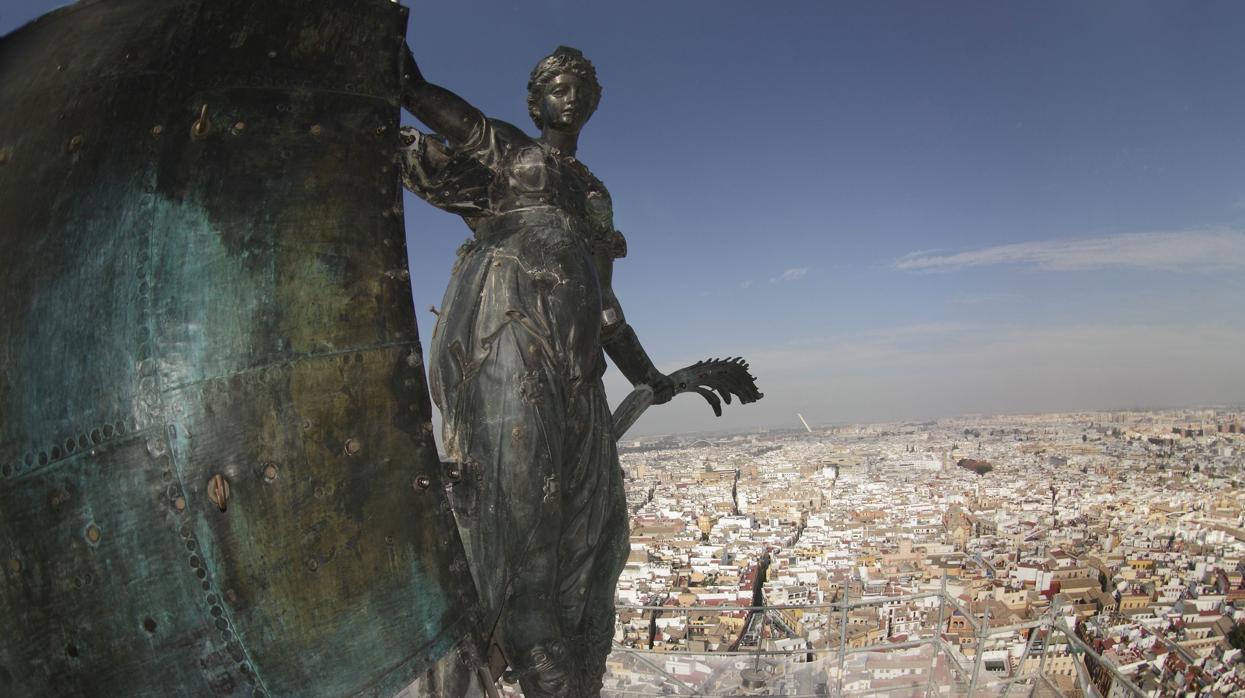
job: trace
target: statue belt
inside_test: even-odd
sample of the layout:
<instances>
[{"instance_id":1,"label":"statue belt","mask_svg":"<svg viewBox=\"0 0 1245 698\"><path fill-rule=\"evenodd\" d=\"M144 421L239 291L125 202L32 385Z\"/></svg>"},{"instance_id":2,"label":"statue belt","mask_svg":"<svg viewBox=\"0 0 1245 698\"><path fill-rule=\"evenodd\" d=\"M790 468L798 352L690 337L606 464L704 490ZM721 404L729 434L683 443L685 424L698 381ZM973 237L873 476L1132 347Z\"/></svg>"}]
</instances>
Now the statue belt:
<instances>
[{"instance_id":1,"label":"statue belt","mask_svg":"<svg viewBox=\"0 0 1245 698\"><path fill-rule=\"evenodd\" d=\"M542 205L514 209L485 218L477 223L474 230L476 239L480 242L494 244L506 239L512 234L535 228L561 228L569 231L575 227L571 217L560 208L548 205Z\"/></svg>"}]
</instances>

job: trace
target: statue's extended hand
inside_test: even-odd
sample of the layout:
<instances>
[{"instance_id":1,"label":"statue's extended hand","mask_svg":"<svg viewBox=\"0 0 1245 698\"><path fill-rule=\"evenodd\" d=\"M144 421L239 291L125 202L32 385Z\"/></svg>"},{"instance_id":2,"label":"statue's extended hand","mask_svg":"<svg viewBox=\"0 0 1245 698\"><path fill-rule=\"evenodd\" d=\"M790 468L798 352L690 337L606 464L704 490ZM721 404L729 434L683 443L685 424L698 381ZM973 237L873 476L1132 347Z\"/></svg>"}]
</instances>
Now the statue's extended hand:
<instances>
[{"instance_id":1,"label":"statue's extended hand","mask_svg":"<svg viewBox=\"0 0 1245 698\"><path fill-rule=\"evenodd\" d=\"M737 357L723 360L715 359L700 362L674 372L667 376L658 373L637 386L619 405L612 417L614 436L617 440L627 431L650 405L669 401L672 396L681 392L696 392L707 400L717 416L722 414L721 400L725 400L729 404L734 396L743 404L758 401L763 395L757 388L746 361Z\"/></svg>"},{"instance_id":2,"label":"statue's extended hand","mask_svg":"<svg viewBox=\"0 0 1245 698\"><path fill-rule=\"evenodd\" d=\"M671 377L664 374L657 373L648 379L647 383L653 392L652 404L663 404L668 402L673 398L676 393L675 384Z\"/></svg>"},{"instance_id":3,"label":"statue's extended hand","mask_svg":"<svg viewBox=\"0 0 1245 698\"><path fill-rule=\"evenodd\" d=\"M738 398L740 403L745 404L759 400L763 395L756 386L755 377L750 374L748 363L740 357L722 359L713 359L700 362L675 372L670 375L676 393L694 391L706 399L717 416L722 416L721 400L730 405L733 396Z\"/></svg>"}]
</instances>

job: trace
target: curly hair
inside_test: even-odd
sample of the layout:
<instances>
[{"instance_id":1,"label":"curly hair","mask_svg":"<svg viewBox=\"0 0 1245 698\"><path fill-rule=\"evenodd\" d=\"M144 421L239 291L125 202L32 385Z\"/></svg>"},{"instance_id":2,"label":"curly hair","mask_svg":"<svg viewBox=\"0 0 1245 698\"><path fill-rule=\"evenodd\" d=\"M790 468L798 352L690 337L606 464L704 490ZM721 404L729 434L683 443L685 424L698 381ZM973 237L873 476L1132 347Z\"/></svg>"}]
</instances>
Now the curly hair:
<instances>
[{"instance_id":1,"label":"curly hair","mask_svg":"<svg viewBox=\"0 0 1245 698\"><path fill-rule=\"evenodd\" d=\"M589 106L587 118L594 113L599 103L602 91L594 65L577 49L560 45L554 52L539 61L533 69L529 78L527 104L530 116L538 128L544 127L539 111L539 102L549 82L559 75L569 73L583 79L591 88L591 102Z\"/></svg>"}]
</instances>

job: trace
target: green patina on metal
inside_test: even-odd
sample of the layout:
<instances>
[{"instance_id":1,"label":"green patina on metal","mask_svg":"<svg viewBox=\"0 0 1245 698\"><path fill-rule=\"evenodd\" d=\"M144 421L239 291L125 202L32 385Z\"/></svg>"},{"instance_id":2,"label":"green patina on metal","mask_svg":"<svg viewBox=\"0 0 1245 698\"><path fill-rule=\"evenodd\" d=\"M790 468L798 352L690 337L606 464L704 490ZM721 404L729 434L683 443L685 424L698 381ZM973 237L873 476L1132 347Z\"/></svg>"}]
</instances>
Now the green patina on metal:
<instances>
[{"instance_id":1,"label":"green patina on metal","mask_svg":"<svg viewBox=\"0 0 1245 698\"><path fill-rule=\"evenodd\" d=\"M0 40L0 277L0 693L7 695L389 695L471 637L474 594L445 498L407 275L397 164L399 65L406 10L385 0L218 1L97 0L62 9Z\"/></svg>"}]
</instances>

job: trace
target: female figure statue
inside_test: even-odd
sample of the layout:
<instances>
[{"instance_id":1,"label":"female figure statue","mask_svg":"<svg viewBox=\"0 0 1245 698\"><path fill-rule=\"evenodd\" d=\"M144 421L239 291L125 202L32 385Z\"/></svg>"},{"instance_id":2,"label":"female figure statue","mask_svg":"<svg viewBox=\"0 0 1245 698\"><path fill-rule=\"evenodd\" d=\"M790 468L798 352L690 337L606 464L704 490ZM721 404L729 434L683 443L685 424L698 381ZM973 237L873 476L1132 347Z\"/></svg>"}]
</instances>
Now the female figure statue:
<instances>
[{"instance_id":1,"label":"female figure statue","mask_svg":"<svg viewBox=\"0 0 1245 698\"><path fill-rule=\"evenodd\" d=\"M597 695L613 635L615 586L628 554L628 515L603 380L605 350L632 384L652 387L656 404L671 399L672 381L656 369L631 329L611 288L613 261L626 253L625 239L613 226L610 196L604 186L576 157L578 135L598 104L601 92L593 65L577 50L561 46L534 67L528 85L528 108L541 136L533 138L511 124L489 119L455 94L427 82L408 53L403 105L445 141L417 134L405 154L404 182L432 204L461 214L475 235L459 252L433 335L429 364L432 394L444 417L443 440L448 457L460 466L462 478L453 495L456 515L483 608L482 628L518 675L526 697Z\"/></svg>"}]
</instances>

